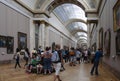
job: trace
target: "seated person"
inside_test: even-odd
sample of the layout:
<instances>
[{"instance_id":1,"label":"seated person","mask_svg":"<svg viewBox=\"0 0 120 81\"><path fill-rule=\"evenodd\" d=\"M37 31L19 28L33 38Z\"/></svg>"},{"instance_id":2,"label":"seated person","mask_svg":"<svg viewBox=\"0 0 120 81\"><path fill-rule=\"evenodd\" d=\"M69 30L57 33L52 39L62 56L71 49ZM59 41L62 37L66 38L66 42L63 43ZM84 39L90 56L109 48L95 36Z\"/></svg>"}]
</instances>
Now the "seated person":
<instances>
[{"instance_id":1,"label":"seated person","mask_svg":"<svg viewBox=\"0 0 120 81\"><path fill-rule=\"evenodd\" d=\"M31 72L31 70L35 67L36 68L37 67L37 63L38 63L34 55L33 56L29 65L29 72Z\"/></svg>"},{"instance_id":2,"label":"seated person","mask_svg":"<svg viewBox=\"0 0 120 81\"><path fill-rule=\"evenodd\" d=\"M41 72L43 68L43 66L39 63L37 66L37 74L41 73Z\"/></svg>"},{"instance_id":3,"label":"seated person","mask_svg":"<svg viewBox=\"0 0 120 81\"><path fill-rule=\"evenodd\" d=\"M43 68L41 61L41 55L39 53L36 58L37 64L37 74L41 73L41 72Z\"/></svg>"}]
</instances>

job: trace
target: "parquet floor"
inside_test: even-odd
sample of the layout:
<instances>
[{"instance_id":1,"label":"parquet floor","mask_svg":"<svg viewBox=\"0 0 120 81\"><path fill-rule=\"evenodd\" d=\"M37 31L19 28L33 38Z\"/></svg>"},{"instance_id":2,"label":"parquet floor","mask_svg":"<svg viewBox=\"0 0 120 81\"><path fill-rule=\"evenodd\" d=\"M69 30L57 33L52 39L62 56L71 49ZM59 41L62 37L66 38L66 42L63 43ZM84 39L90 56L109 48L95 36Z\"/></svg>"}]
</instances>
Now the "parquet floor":
<instances>
[{"instance_id":1,"label":"parquet floor","mask_svg":"<svg viewBox=\"0 0 120 81\"><path fill-rule=\"evenodd\" d=\"M120 80L119 80L109 71L101 65L100 66L99 71L100 75L98 76L95 75L91 76L90 74L90 70L92 66L91 64L86 64L82 63L79 65L78 63L77 66L70 67L68 64L65 64L65 66L66 70L60 73L60 78L61 76L62 81L120 81ZM41 74L37 75L38 74L29 74L25 73L25 70L23 68L19 69L20 68L14 69L14 64L9 64L7 65L0 65L0 81L53 81L53 77L54 73L50 75L45 75Z\"/></svg>"}]
</instances>

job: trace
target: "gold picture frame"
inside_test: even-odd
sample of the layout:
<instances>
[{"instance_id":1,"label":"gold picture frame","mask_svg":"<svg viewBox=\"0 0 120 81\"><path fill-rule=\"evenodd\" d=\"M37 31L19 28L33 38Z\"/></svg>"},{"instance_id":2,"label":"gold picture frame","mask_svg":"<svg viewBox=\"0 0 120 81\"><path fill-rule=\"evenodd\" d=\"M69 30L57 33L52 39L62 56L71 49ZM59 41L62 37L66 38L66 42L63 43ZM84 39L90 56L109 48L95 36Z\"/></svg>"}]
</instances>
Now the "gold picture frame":
<instances>
[{"instance_id":1,"label":"gold picture frame","mask_svg":"<svg viewBox=\"0 0 120 81\"><path fill-rule=\"evenodd\" d=\"M111 30L109 29L105 32L104 37L104 51L105 55L111 56L110 55L111 45Z\"/></svg>"},{"instance_id":2,"label":"gold picture frame","mask_svg":"<svg viewBox=\"0 0 120 81\"><path fill-rule=\"evenodd\" d=\"M6 36L4 36L0 35L0 48L6 48L7 43L6 42Z\"/></svg>"},{"instance_id":3,"label":"gold picture frame","mask_svg":"<svg viewBox=\"0 0 120 81\"><path fill-rule=\"evenodd\" d=\"M14 52L14 37L8 36L7 37L7 54L13 54Z\"/></svg>"},{"instance_id":4,"label":"gold picture frame","mask_svg":"<svg viewBox=\"0 0 120 81\"><path fill-rule=\"evenodd\" d=\"M115 43L116 41L116 54L119 54L120 56L120 30L118 30L117 32L116 39Z\"/></svg>"},{"instance_id":5,"label":"gold picture frame","mask_svg":"<svg viewBox=\"0 0 120 81\"><path fill-rule=\"evenodd\" d=\"M114 7L113 8L113 18L114 16L113 20L114 24L113 22L114 25L113 28L115 32L120 29L120 0L118 0Z\"/></svg>"},{"instance_id":6,"label":"gold picture frame","mask_svg":"<svg viewBox=\"0 0 120 81\"><path fill-rule=\"evenodd\" d=\"M26 33L18 32L18 48L21 50L27 48L27 34Z\"/></svg>"},{"instance_id":7,"label":"gold picture frame","mask_svg":"<svg viewBox=\"0 0 120 81\"><path fill-rule=\"evenodd\" d=\"M99 48L102 48L103 50L103 31L104 31L102 27L99 31Z\"/></svg>"}]
</instances>

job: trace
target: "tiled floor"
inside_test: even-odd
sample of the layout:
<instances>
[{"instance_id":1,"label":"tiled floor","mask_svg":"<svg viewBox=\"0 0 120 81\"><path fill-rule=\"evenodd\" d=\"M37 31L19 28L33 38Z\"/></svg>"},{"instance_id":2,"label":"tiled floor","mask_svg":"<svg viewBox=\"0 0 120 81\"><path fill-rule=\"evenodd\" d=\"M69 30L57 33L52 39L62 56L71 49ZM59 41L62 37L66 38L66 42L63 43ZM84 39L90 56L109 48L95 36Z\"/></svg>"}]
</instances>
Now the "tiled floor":
<instances>
[{"instance_id":1,"label":"tiled floor","mask_svg":"<svg viewBox=\"0 0 120 81\"><path fill-rule=\"evenodd\" d=\"M79 66L79 64L76 66L71 67L67 64L65 64L65 66L66 70L60 73L60 78L61 76L62 81L120 81L120 80L119 80L109 71L101 65L100 66L99 71L100 75L98 76L95 75L91 76L89 72L90 72L91 66L92 68L91 64L87 64L81 63ZM20 68L14 69L14 64L10 64L8 65L0 65L0 81L53 81L53 77L54 73L50 75L46 75L40 74L39 75L35 74L29 74L25 73L25 70L23 68L19 69Z\"/></svg>"}]
</instances>

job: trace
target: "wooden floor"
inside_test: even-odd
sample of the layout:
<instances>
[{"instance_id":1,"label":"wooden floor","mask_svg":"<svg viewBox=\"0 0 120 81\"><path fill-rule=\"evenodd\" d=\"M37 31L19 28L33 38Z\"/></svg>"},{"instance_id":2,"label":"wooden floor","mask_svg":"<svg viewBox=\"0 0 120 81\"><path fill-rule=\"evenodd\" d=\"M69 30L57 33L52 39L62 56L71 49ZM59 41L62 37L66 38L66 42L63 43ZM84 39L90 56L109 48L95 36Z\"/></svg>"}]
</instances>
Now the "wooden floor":
<instances>
[{"instance_id":1,"label":"wooden floor","mask_svg":"<svg viewBox=\"0 0 120 81\"><path fill-rule=\"evenodd\" d=\"M68 64L65 64L65 66L66 70L60 73L60 78L61 76L62 81L120 81L120 80L119 80L111 73L109 73L111 72L106 69L108 68L104 68L101 64L99 70L100 75L98 76L95 75L91 76L90 74L90 70L92 66L91 64L86 64L82 63L79 65L78 63L77 66L70 67ZM25 73L25 70L23 68L19 69L20 68L14 69L14 64L10 64L8 65L0 65L0 81L53 81L53 77L54 73L50 75L46 75L40 74L39 75L35 74L29 74Z\"/></svg>"}]
</instances>

